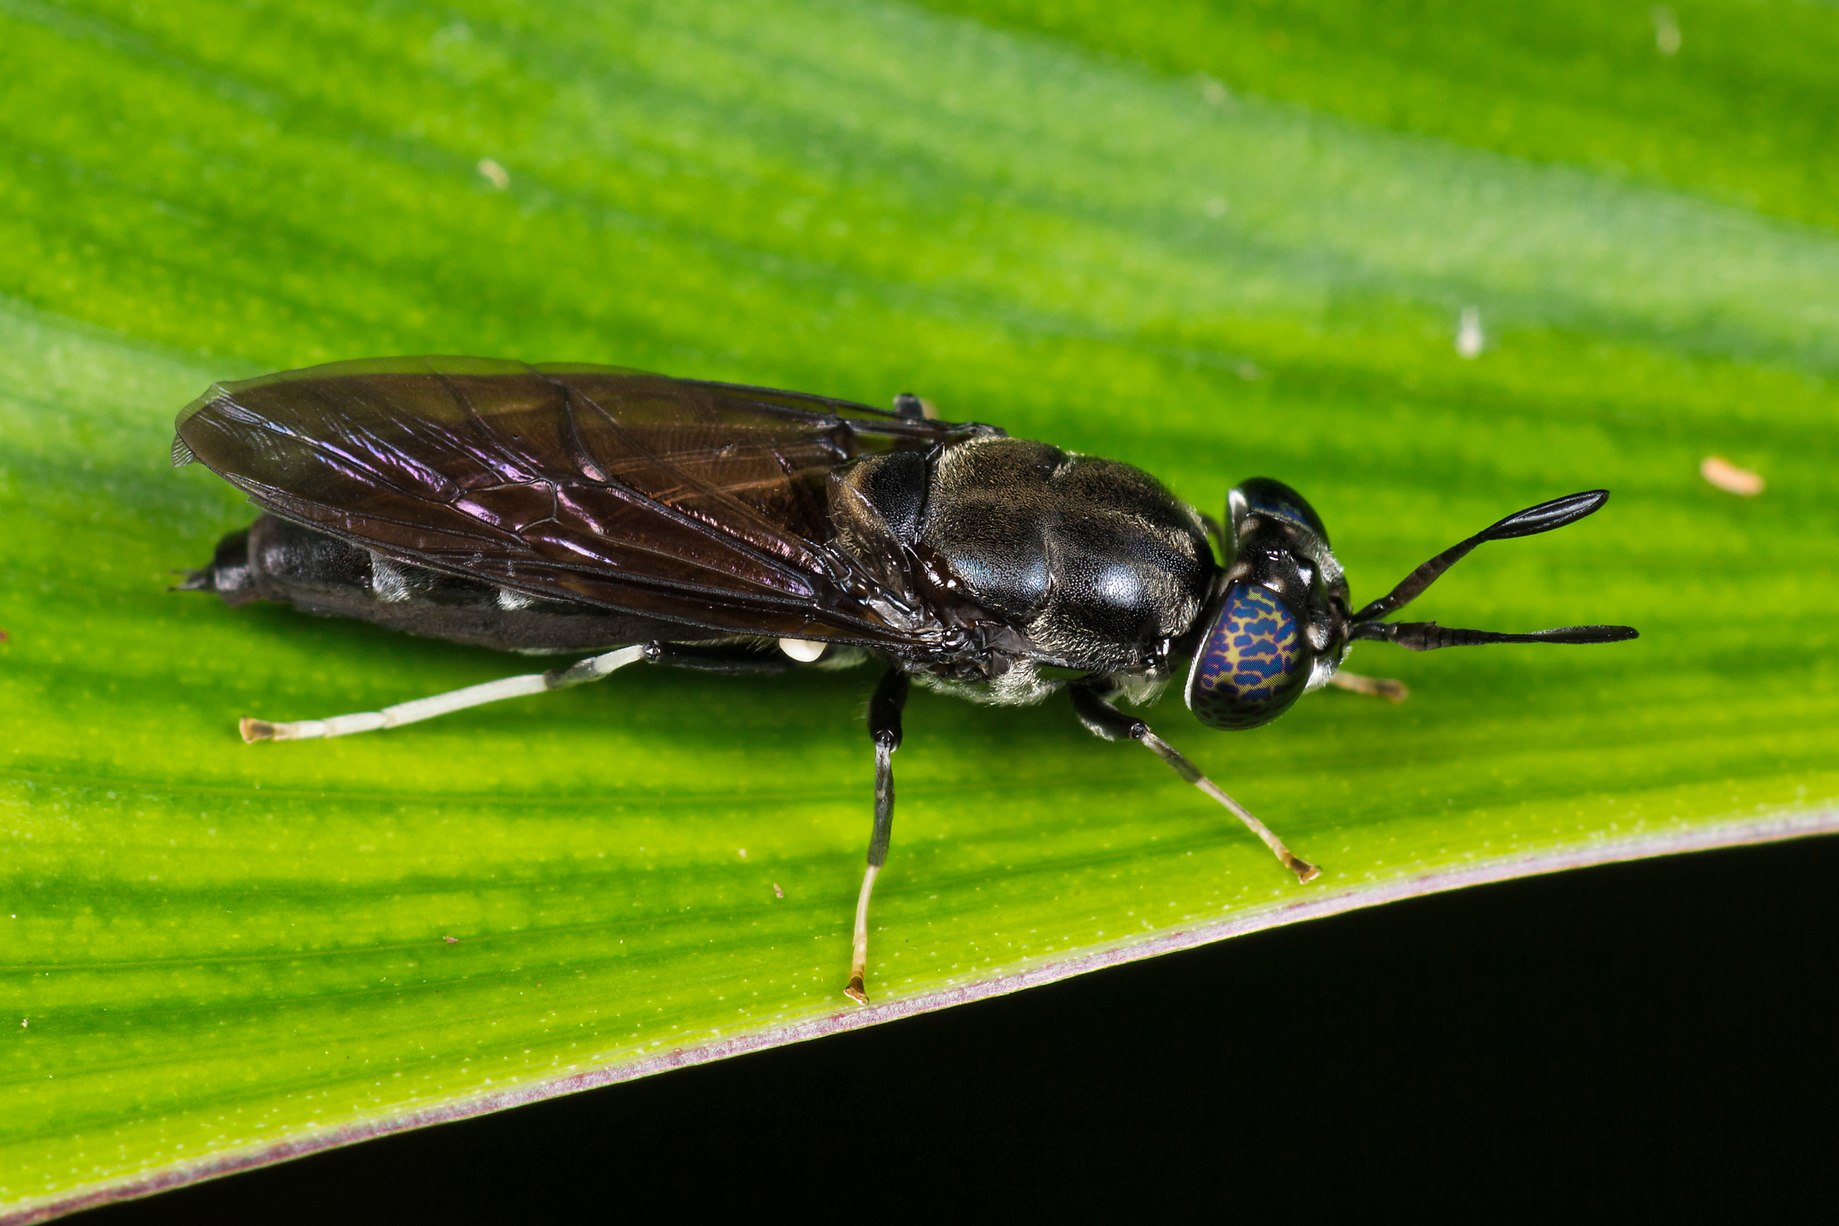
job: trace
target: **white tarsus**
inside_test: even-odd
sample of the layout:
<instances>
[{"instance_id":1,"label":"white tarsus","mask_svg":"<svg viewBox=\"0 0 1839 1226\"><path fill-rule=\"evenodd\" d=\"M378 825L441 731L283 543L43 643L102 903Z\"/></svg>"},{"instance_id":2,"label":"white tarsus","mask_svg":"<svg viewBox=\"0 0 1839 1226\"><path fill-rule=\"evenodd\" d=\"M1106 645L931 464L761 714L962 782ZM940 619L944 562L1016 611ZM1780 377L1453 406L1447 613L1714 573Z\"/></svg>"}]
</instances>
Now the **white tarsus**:
<instances>
[{"instance_id":1,"label":"white tarsus","mask_svg":"<svg viewBox=\"0 0 1839 1226\"><path fill-rule=\"evenodd\" d=\"M644 645L631 645L590 657L563 668L504 678L375 710L280 724L246 717L239 724L244 741L320 739L394 727L425 720L491 702L570 687L603 679L618 669L644 659Z\"/></svg>"}]
</instances>

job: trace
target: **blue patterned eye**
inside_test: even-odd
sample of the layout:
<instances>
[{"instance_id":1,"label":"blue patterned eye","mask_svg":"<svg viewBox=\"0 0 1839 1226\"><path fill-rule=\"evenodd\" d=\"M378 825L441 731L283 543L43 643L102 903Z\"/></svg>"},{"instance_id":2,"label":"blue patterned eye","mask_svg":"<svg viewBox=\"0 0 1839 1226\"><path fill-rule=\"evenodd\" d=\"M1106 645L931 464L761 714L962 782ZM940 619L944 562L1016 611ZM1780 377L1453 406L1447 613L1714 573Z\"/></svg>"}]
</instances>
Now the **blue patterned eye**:
<instances>
[{"instance_id":1,"label":"blue patterned eye","mask_svg":"<svg viewBox=\"0 0 1839 1226\"><path fill-rule=\"evenodd\" d=\"M1244 729L1264 724L1284 712L1306 689L1315 655L1304 638L1302 626L1288 605L1268 589L1252 583L1236 582L1228 588L1221 611L1195 657L1185 694L1189 707L1202 722L1221 729Z\"/></svg>"}]
</instances>

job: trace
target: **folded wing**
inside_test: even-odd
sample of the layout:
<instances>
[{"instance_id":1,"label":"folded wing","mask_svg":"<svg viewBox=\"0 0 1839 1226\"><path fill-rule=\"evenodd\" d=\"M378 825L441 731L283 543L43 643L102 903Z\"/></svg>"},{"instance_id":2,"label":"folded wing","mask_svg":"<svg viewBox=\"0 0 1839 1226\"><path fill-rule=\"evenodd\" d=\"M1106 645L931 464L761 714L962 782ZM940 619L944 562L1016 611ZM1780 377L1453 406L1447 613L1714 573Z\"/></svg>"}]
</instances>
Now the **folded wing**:
<instances>
[{"instance_id":1,"label":"folded wing","mask_svg":"<svg viewBox=\"0 0 1839 1226\"><path fill-rule=\"evenodd\" d=\"M678 379L609 367L518 364L455 358L419 358L337 364L214 386L178 417L174 462L200 459L268 511L415 565L490 581L531 595L570 600L714 631L894 646L914 646L925 634L923 618L832 543L826 481L830 472L860 455L933 446L992 428L907 419L851 403L795 393Z\"/></svg>"}]
</instances>

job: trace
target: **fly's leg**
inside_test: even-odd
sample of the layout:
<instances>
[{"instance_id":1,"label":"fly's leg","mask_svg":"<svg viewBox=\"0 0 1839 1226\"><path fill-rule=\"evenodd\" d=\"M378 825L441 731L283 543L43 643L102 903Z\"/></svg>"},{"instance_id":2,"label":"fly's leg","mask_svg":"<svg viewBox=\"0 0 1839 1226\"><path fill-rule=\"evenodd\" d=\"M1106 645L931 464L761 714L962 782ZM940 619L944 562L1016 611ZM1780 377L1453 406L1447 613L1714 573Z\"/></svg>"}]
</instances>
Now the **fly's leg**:
<instances>
[{"instance_id":1,"label":"fly's leg","mask_svg":"<svg viewBox=\"0 0 1839 1226\"><path fill-rule=\"evenodd\" d=\"M286 723L279 723L245 717L239 723L244 741L319 739L390 728L429 719L491 702L570 687L602 679L620 668L645 659L646 645L631 645L581 660L568 666L543 672L508 677L371 711Z\"/></svg>"},{"instance_id":2,"label":"fly's leg","mask_svg":"<svg viewBox=\"0 0 1839 1226\"><path fill-rule=\"evenodd\" d=\"M1198 512L1209 537L1220 556L1232 557L1235 551L1229 545L1225 537L1221 523L1210 515L1203 512Z\"/></svg>"},{"instance_id":3,"label":"fly's leg","mask_svg":"<svg viewBox=\"0 0 1839 1226\"><path fill-rule=\"evenodd\" d=\"M850 977L844 992L859 1004L867 1005L866 983L869 905L874 885L888 854L895 793L890 759L902 740L902 713L911 685L906 674L892 668L883 675L869 703L868 724L876 755L874 820L855 913ZM781 672L804 665L801 645L789 646L783 641L777 649L758 650L678 644L651 644L647 649L646 662L727 674L755 674Z\"/></svg>"},{"instance_id":4,"label":"fly's leg","mask_svg":"<svg viewBox=\"0 0 1839 1226\"><path fill-rule=\"evenodd\" d=\"M782 674L810 663L808 659L786 655L783 649L721 645L711 646L689 643L654 642L646 645L645 663L655 665L725 675L765 676ZM809 644L821 648L823 644Z\"/></svg>"},{"instance_id":5,"label":"fly's leg","mask_svg":"<svg viewBox=\"0 0 1839 1226\"><path fill-rule=\"evenodd\" d=\"M1229 810L1269 848L1277 858L1304 883L1319 875L1319 868L1296 856L1268 827L1198 770L1191 762L1156 735L1144 721L1120 710L1109 701L1108 687L1102 682L1089 679L1073 683L1068 690L1076 713L1087 729L1105 740L1134 740L1155 754L1188 782Z\"/></svg>"},{"instance_id":6,"label":"fly's leg","mask_svg":"<svg viewBox=\"0 0 1839 1226\"><path fill-rule=\"evenodd\" d=\"M902 392L894 398L894 411L897 416L905 420L917 421L922 420L938 420L938 415L934 407L930 403L911 393Z\"/></svg>"},{"instance_id":7,"label":"fly's leg","mask_svg":"<svg viewBox=\"0 0 1839 1226\"><path fill-rule=\"evenodd\" d=\"M1404 682L1394 679L1380 678L1337 671L1330 678L1330 684L1353 693L1383 698L1395 704L1403 701L1409 696L1409 690Z\"/></svg>"},{"instance_id":8,"label":"fly's leg","mask_svg":"<svg viewBox=\"0 0 1839 1226\"><path fill-rule=\"evenodd\" d=\"M860 1005L869 1003L865 985L867 969L868 914L873 887L888 854L895 793L890 759L902 740L902 712L911 686L906 673L891 669L883 675L869 703L868 726L874 746L876 763L874 821L855 913L850 978L844 992ZM652 644L647 662L728 674L781 672L804 665L802 644L780 643L777 649L757 650L677 644Z\"/></svg>"},{"instance_id":9,"label":"fly's leg","mask_svg":"<svg viewBox=\"0 0 1839 1226\"><path fill-rule=\"evenodd\" d=\"M869 705L869 730L874 743L876 764L874 822L855 914L851 975L844 993L861 1005L869 1003L864 984L867 970L868 908L875 880L887 857L895 795L890 758L901 742L901 714L910 688L907 674L892 669L883 676Z\"/></svg>"},{"instance_id":10,"label":"fly's leg","mask_svg":"<svg viewBox=\"0 0 1839 1226\"><path fill-rule=\"evenodd\" d=\"M725 673L773 673L796 666L796 662L776 652L741 651L659 642L626 646L549 671L508 677L375 710L283 724L245 717L239 724L244 741L320 739L401 726L501 700L562 689L601 680L622 667L639 662Z\"/></svg>"},{"instance_id":11,"label":"fly's leg","mask_svg":"<svg viewBox=\"0 0 1839 1226\"><path fill-rule=\"evenodd\" d=\"M501 700L597 681L630 664L641 662L727 674L780 673L799 666L803 661L780 652L657 642L628 646L587 658L563 668L506 678L371 711L284 724L247 718L240 723L245 741L325 738L399 726ZM885 862L890 839L894 797L891 758L901 741L901 715L910 685L907 675L891 669L881 680L869 704L869 728L875 747L876 767L874 823L856 909L851 974L846 993L860 1004L869 1003L865 988L867 960L868 906L876 877Z\"/></svg>"}]
</instances>

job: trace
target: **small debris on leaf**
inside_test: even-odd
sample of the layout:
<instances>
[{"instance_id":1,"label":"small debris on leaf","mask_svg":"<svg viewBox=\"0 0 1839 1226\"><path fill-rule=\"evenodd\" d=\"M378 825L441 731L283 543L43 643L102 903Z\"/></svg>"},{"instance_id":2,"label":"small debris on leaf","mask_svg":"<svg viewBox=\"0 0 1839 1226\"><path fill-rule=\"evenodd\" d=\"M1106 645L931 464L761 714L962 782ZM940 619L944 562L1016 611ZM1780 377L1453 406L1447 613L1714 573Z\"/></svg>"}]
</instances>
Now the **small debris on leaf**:
<instances>
[{"instance_id":1,"label":"small debris on leaf","mask_svg":"<svg viewBox=\"0 0 1839 1226\"><path fill-rule=\"evenodd\" d=\"M496 190L503 191L509 187L510 179L507 170L495 160L490 158L481 158L476 165L477 172Z\"/></svg>"},{"instance_id":2,"label":"small debris on leaf","mask_svg":"<svg viewBox=\"0 0 1839 1226\"><path fill-rule=\"evenodd\" d=\"M1485 345L1485 340L1478 308L1470 305L1462 309L1459 319L1455 345L1456 354L1466 360L1472 360L1480 355Z\"/></svg>"},{"instance_id":3,"label":"small debris on leaf","mask_svg":"<svg viewBox=\"0 0 1839 1226\"><path fill-rule=\"evenodd\" d=\"M1656 49L1664 56L1670 57L1677 54L1682 44L1682 37L1676 14L1670 7L1662 6L1652 10L1652 16L1655 28Z\"/></svg>"},{"instance_id":4,"label":"small debris on leaf","mask_svg":"<svg viewBox=\"0 0 1839 1226\"><path fill-rule=\"evenodd\" d=\"M1766 483L1760 474L1740 467L1721 457L1715 455L1706 457L1700 464L1700 475L1710 484L1729 493L1752 498L1764 491Z\"/></svg>"}]
</instances>

